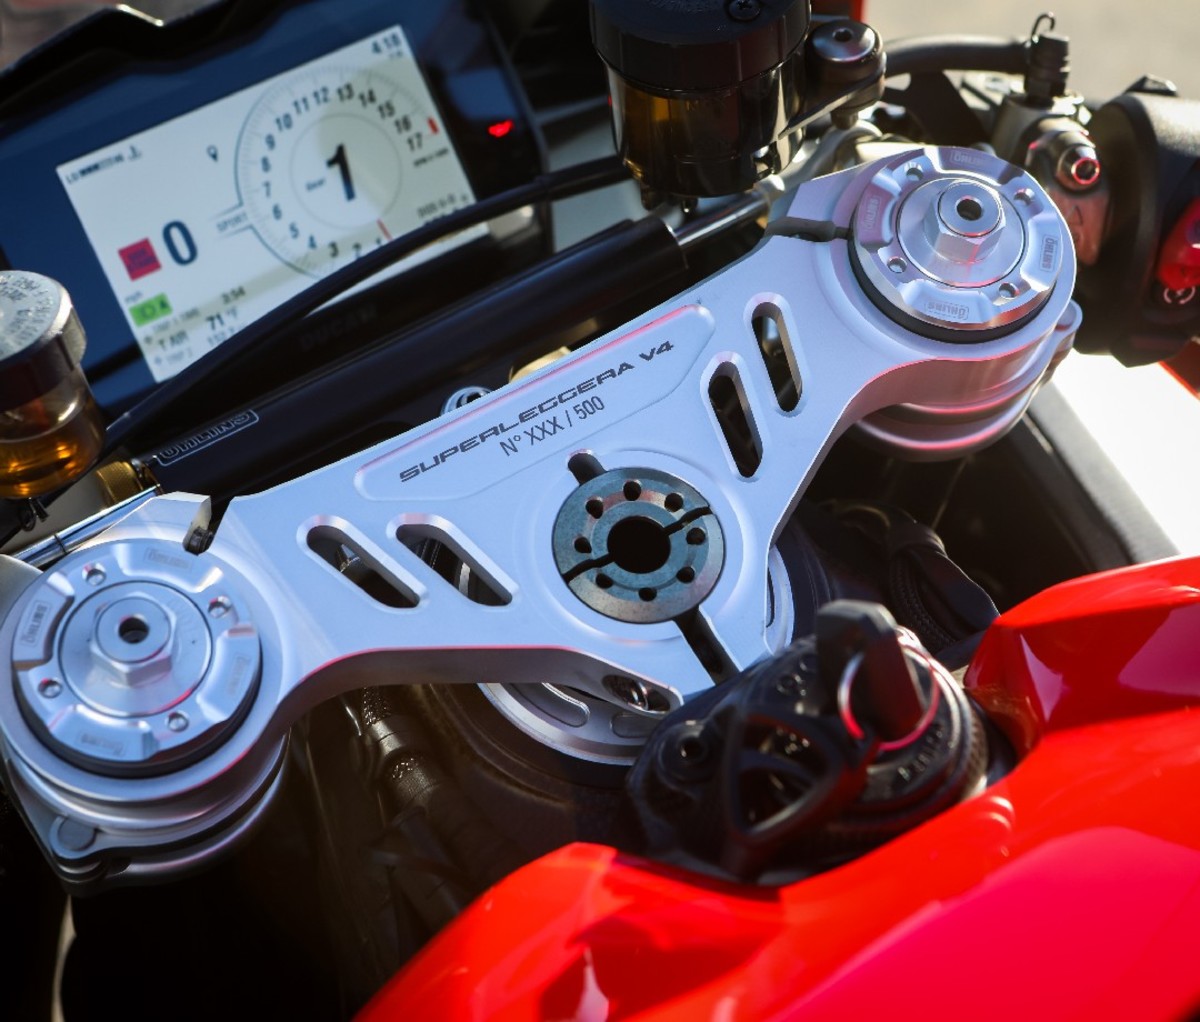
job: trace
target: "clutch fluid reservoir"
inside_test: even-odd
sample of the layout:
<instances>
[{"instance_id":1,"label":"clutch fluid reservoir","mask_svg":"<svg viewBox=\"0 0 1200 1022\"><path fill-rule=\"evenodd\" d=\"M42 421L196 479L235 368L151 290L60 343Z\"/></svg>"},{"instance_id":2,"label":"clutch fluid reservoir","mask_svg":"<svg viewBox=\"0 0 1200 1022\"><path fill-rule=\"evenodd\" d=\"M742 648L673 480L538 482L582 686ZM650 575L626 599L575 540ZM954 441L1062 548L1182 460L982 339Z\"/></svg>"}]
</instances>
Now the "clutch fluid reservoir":
<instances>
[{"instance_id":1,"label":"clutch fluid reservoir","mask_svg":"<svg viewBox=\"0 0 1200 1022\"><path fill-rule=\"evenodd\" d=\"M786 132L803 99L802 55L809 22L809 0L592 0L591 25L594 45L607 66L618 152L642 186L646 206L667 195L689 197L725 195L742 191L790 162L800 145L800 131Z\"/></svg>"},{"instance_id":2,"label":"clutch fluid reservoir","mask_svg":"<svg viewBox=\"0 0 1200 1022\"><path fill-rule=\"evenodd\" d=\"M103 422L80 365L86 338L68 294L56 281L28 271L0 271L0 496L12 498L36 497L49 492L85 473L99 454L104 434Z\"/></svg>"}]
</instances>

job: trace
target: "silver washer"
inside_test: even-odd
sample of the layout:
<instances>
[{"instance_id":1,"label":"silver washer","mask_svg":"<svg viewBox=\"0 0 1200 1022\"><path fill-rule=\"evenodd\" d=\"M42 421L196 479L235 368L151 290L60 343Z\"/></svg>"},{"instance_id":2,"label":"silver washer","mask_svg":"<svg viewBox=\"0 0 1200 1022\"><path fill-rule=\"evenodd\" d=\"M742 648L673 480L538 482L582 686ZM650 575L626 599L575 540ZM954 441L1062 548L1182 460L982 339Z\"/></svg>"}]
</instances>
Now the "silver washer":
<instances>
[{"instance_id":1,"label":"silver washer","mask_svg":"<svg viewBox=\"0 0 1200 1022\"><path fill-rule=\"evenodd\" d=\"M966 341L989 337L1014 329L1037 311L1052 291L1070 241L1061 217L1041 187L1026 172L990 154L968 149L933 149L900 155L879 166L857 203L852 223L854 253L863 281L882 309L903 325L927 324L941 329L943 339Z\"/></svg>"}]
</instances>

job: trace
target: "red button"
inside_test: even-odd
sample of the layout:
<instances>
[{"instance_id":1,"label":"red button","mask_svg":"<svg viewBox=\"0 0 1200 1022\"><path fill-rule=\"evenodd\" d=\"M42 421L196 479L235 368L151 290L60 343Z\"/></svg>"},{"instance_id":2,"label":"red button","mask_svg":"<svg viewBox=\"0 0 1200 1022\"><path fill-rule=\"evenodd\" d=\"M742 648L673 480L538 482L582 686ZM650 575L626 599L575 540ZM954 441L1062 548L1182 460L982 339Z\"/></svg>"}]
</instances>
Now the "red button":
<instances>
[{"instance_id":1,"label":"red button","mask_svg":"<svg viewBox=\"0 0 1200 1022\"><path fill-rule=\"evenodd\" d=\"M1200 285L1200 198L1192 200L1163 243L1156 272L1159 280L1169 288L1179 292Z\"/></svg>"}]
</instances>

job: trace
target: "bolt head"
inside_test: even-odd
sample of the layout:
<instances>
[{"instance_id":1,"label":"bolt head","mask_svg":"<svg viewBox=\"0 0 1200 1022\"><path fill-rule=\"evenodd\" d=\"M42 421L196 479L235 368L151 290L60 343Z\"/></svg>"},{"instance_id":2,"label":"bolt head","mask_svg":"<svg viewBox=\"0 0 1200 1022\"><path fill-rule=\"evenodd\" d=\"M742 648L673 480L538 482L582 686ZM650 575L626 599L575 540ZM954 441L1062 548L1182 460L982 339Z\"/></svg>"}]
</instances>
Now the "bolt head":
<instances>
[{"instance_id":1,"label":"bolt head","mask_svg":"<svg viewBox=\"0 0 1200 1022\"><path fill-rule=\"evenodd\" d=\"M745 22L751 21L758 17L762 9L761 0L731 0L726 9L729 16L735 20Z\"/></svg>"},{"instance_id":2,"label":"bolt head","mask_svg":"<svg viewBox=\"0 0 1200 1022\"><path fill-rule=\"evenodd\" d=\"M171 611L144 597L133 597L116 601L98 615L89 642L93 670L130 686L144 685L160 678L171 670L176 644L176 620Z\"/></svg>"},{"instance_id":3,"label":"bolt head","mask_svg":"<svg viewBox=\"0 0 1200 1022\"><path fill-rule=\"evenodd\" d=\"M930 204L924 219L924 233L931 252L953 263L970 265L982 259L994 248L1003 234L1005 223L1003 206L998 195L991 188L972 182L963 181L947 187L937 201Z\"/></svg>"}]
</instances>

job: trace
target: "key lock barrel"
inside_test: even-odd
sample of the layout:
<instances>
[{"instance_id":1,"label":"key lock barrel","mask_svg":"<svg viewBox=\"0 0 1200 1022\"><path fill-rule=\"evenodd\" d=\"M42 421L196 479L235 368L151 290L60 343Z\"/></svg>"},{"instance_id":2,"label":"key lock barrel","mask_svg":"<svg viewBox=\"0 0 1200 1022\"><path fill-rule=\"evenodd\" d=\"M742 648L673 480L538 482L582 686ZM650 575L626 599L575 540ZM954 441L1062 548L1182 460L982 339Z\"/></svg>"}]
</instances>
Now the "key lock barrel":
<instances>
[{"instance_id":1,"label":"key lock barrel","mask_svg":"<svg viewBox=\"0 0 1200 1022\"><path fill-rule=\"evenodd\" d=\"M288 727L315 703L368 683L482 684L493 707L516 727L562 755L628 765L661 717L714 683L771 656L792 639L792 585L775 543L828 447L851 427L902 458L958 457L1003 435L1071 344L1080 316L1070 297L1076 265L1066 226L1044 190L1023 170L976 150L917 149L806 183L756 251L708 280L568 357L396 438L277 487L231 501L207 551L190 553L184 540L208 519L204 498L178 494L154 499L41 574L0 558L0 591L10 607L0 627L12 672L0 691L0 733L6 784L61 877L83 887L190 868L227 845L270 804ZM710 394L718 377L737 399L756 453L751 466L736 459ZM762 314L775 318L793 388L785 402L751 324ZM449 573L421 557L431 543L461 566Z\"/></svg>"}]
</instances>

